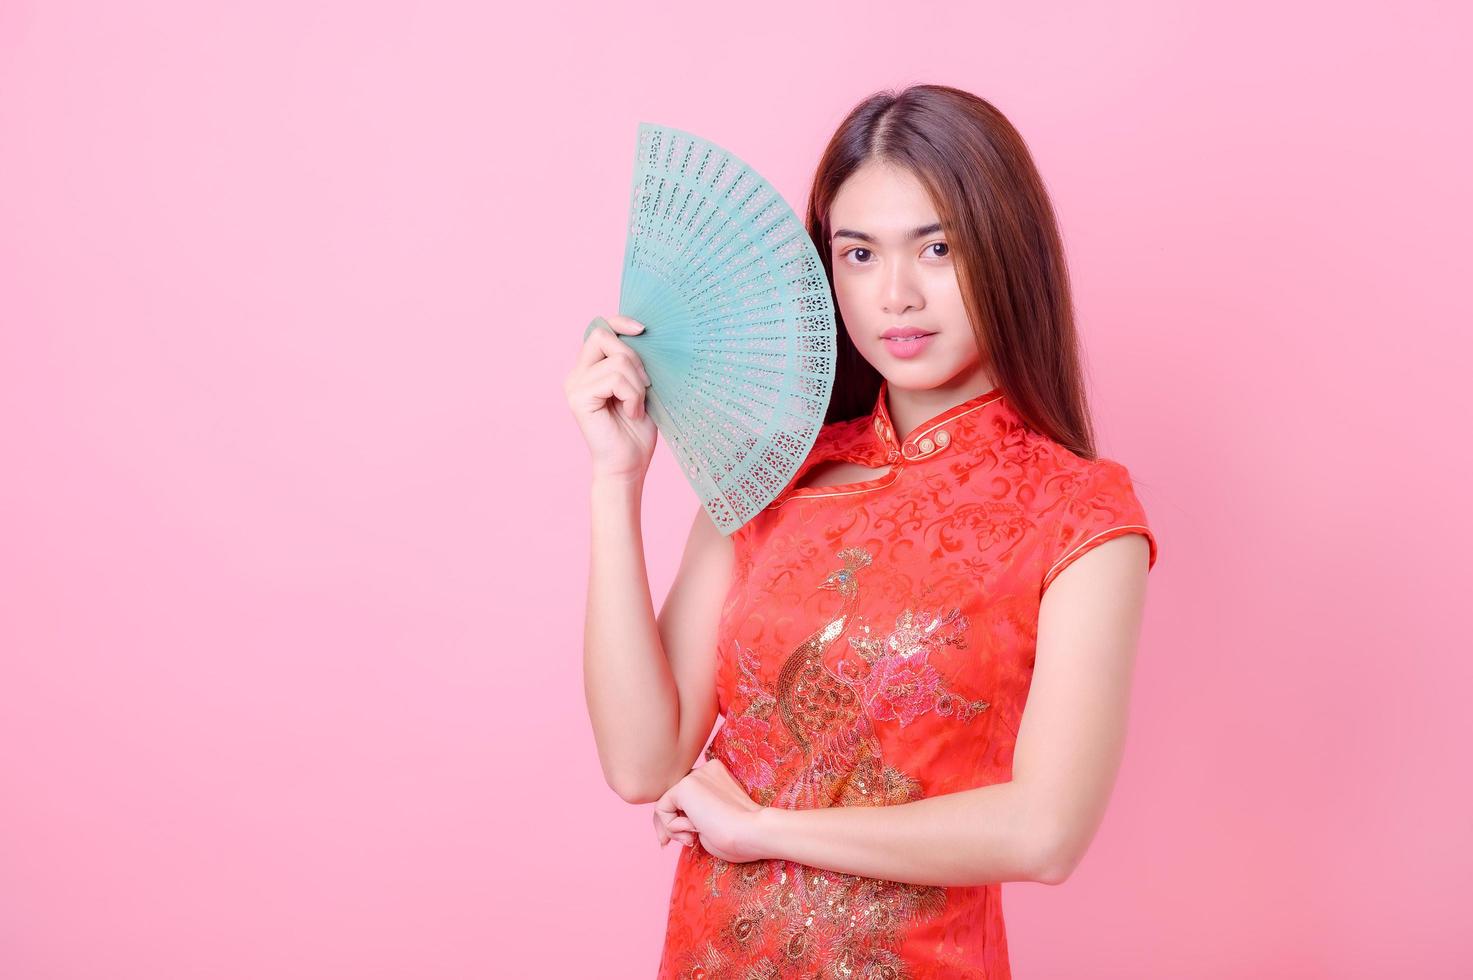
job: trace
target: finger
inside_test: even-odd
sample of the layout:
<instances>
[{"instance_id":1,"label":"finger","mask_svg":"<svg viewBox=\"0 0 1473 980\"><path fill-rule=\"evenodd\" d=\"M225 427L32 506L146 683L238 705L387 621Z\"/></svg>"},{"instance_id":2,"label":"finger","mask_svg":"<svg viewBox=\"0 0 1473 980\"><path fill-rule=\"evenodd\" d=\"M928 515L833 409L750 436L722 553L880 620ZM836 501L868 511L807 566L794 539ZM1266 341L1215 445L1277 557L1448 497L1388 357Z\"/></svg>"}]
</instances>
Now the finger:
<instances>
[{"instance_id":1,"label":"finger","mask_svg":"<svg viewBox=\"0 0 1473 980\"><path fill-rule=\"evenodd\" d=\"M642 389L638 389L625 377L620 375L612 381L613 393L619 400L618 410L629 419L633 420L638 418L641 410Z\"/></svg>"},{"instance_id":2,"label":"finger","mask_svg":"<svg viewBox=\"0 0 1473 980\"><path fill-rule=\"evenodd\" d=\"M624 377L635 390L639 392L641 401L650 383L649 378L641 365L628 359L617 357L611 357L600 363L592 369L596 372L601 370L615 372Z\"/></svg>"},{"instance_id":3,"label":"finger","mask_svg":"<svg viewBox=\"0 0 1473 980\"><path fill-rule=\"evenodd\" d=\"M645 324L631 317L618 314L609 314L594 317L584 331L585 339L593 334L601 331L618 335L637 335L643 333L646 329Z\"/></svg>"},{"instance_id":4,"label":"finger","mask_svg":"<svg viewBox=\"0 0 1473 980\"><path fill-rule=\"evenodd\" d=\"M581 346L577 362L581 366L586 366L595 362L615 349L630 349L618 338L617 334L636 335L644 331L643 325L627 317L611 316L594 318L593 324L605 324L609 329L590 329Z\"/></svg>"},{"instance_id":5,"label":"finger","mask_svg":"<svg viewBox=\"0 0 1473 980\"><path fill-rule=\"evenodd\" d=\"M621 378L627 382L631 389L642 394L647 386L640 368L623 358L611 357L601 361L586 370L577 381L592 385L592 393L606 398L612 394L611 387L615 378Z\"/></svg>"},{"instance_id":6,"label":"finger","mask_svg":"<svg viewBox=\"0 0 1473 980\"><path fill-rule=\"evenodd\" d=\"M641 357L633 349L617 340L610 338L609 351L604 359L611 362L626 366L633 376L640 378L646 385L650 383L650 379Z\"/></svg>"},{"instance_id":7,"label":"finger","mask_svg":"<svg viewBox=\"0 0 1473 980\"><path fill-rule=\"evenodd\" d=\"M645 388L627 373L627 368L622 368L616 363L610 361L605 367L602 363L593 369L587 382L587 388L577 401L593 412L605 407L610 398L617 398L620 403L618 410L631 419L640 417L644 411Z\"/></svg>"},{"instance_id":8,"label":"finger","mask_svg":"<svg viewBox=\"0 0 1473 980\"><path fill-rule=\"evenodd\" d=\"M580 353L579 362L574 372L588 370L604 361L627 365L633 375L641 380L644 386L651 384L651 379L638 353L606 331L599 331L591 335L588 343Z\"/></svg>"},{"instance_id":9,"label":"finger","mask_svg":"<svg viewBox=\"0 0 1473 980\"><path fill-rule=\"evenodd\" d=\"M631 317L618 314L608 314L604 318L614 329L621 333L636 334L643 332L646 328L645 324Z\"/></svg>"},{"instance_id":10,"label":"finger","mask_svg":"<svg viewBox=\"0 0 1473 980\"><path fill-rule=\"evenodd\" d=\"M692 821L686 816L682 815L678 815L665 824L666 831L672 835L681 831L695 832L696 828Z\"/></svg>"},{"instance_id":11,"label":"finger","mask_svg":"<svg viewBox=\"0 0 1473 980\"><path fill-rule=\"evenodd\" d=\"M682 832L671 835L671 838L686 846L694 846L696 835L694 832Z\"/></svg>"},{"instance_id":12,"label":"finger","mask_svg":"<svg viewBox=\"0 0 1473 980\"><path fill-rule=\"evenodd\" d=\"M671 838L665 827L665 822L661 817L660 811L656 811L653 820L656 836L660 846L663 847L667 845Z\"/></svg>"},{"instance_id":13,"label":"finger","mask_svg":"<svg viewBox=\"0 0 1473 980\"><path fill-rule=\"evenodd\" d=\"M616 372L626 377L633 386L641 393L652 385L652 380L638 356L626 350L614 349L608 356L602 357L590 364L577 367L566 377L564 385L566 391L592 380L602 381L611 372Z\"/></svg>"},{"instance_id":14,"label":"finger","mask_svg":"<svg viewBox=\"0 0 1473 980\"><path fill-rule=\"evenodd\" d=\"M618 359L621 362L626 363L631 374L639 380L643 386L651 385L651 379L641 359L637 353L625 347L622 352L624 356Z\"/></svg>"},{"instance_id":15,"label":"finger","mask_svg":"<svg viewBox=\"0 0 1473 980\"><path fill-rule=\"evenodd\" d=\"M585 339L580 349L576 363L580 367L587 367L606 357L625 346L615 334L605 329L596 329L591 331Z\"/></svg>"}]
</instances>

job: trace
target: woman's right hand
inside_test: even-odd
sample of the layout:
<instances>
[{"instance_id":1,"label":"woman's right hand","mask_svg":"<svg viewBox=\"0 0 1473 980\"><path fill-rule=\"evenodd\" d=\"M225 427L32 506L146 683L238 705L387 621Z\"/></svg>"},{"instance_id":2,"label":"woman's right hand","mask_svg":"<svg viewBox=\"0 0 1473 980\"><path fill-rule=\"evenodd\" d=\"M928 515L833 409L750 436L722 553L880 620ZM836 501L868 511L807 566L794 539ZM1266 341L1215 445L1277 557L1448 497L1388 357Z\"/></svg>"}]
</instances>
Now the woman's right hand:
<instances>
[{"instance_id":1,"label":"woman's right hand","mask_svg":"<svg viewBox=\"0 0 1473 980\"><path fill-rule=\"evenodd\" d=\"M574 369L567 375L564 387L569 406L589 447L595 478L641 479L650 464L657 438L657 428L645 410L645 391L650 382L641 361L632 348L606 329L591 330L580 349ZM645 326L627 316L609 315L603 318L619 334L639 334Z\"/></svg>"}]
</instances>

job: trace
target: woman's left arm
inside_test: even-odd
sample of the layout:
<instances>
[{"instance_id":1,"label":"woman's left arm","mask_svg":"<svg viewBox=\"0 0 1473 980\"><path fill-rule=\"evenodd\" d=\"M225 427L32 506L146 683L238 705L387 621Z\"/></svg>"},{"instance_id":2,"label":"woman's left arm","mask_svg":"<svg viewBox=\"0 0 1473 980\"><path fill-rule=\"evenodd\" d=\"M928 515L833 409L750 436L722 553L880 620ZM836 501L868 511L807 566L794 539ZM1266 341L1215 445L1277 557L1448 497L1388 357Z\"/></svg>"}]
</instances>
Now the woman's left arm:
<instances>
[{"instance_id":1,"label":"woman's left arm","mask_svg":"<svg viewBox=\"0 0 1473 980\"><path fill-rule=\"evenodd\" d=\"M857 806L791 810L756 805L717 761L696 769L657 801L657 809L686 811L668 822L668 830L699 832L704 848L727 860L784 859L834 871L917 884L959 886L1023 880L1056 884L1065 880L1081 860L1102 819L1123 754L1130 690L1144 604L1149 544L1142 535L1130 534L1100 544L1061 572L1044 593L1040 609L1034 671L1016 743L1011 781L890 806Z\"/></svg>"}]
</instances>

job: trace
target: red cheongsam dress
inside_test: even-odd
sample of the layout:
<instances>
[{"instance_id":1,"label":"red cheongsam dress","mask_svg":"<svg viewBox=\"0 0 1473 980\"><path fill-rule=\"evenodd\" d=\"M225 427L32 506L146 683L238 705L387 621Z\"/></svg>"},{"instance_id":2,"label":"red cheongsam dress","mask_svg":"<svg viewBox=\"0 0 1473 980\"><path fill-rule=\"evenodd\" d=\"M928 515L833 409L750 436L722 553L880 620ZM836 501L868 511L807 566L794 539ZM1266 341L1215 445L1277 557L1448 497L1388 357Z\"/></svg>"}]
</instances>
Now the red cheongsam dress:
<instances>
[{"instance_id":1,"label":"red cheongsam dress","mask_svg":"<svg viewBox=\"0 0 1473 980\"><path fill-rule=\"evenodd\" d=\"M869 416L825 425L803 465L769 506L733 534L736 573L721 614L717 649L720 726L705 756L721 760L757 803L786 808L891 805L1007 781L1032 672L1041 596L1056 575L1091 548L1124 534L1145 534L1154 566L1156 543L1125 467L1109 459L1085 460L1026 426L997 388L952 407L921 424L903 441L890 422L884 383ZM845 874L780 859L728 864L697 845L680 849L659 973L660 978L1008 978L1010 973L999 883L960 887L925 886ZM835 458L887 470L873 479L833 486L796 487L813 464Z\"/></svg>"}]
</instances>

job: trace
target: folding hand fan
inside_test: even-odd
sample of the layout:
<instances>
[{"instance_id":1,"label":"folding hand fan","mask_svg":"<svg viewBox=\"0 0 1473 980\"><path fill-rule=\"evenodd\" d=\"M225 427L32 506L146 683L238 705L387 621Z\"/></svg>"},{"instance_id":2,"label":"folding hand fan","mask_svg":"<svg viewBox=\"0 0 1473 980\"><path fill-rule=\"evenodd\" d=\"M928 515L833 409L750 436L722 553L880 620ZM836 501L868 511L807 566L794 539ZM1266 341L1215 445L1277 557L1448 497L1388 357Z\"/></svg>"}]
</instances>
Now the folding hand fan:
<instances>
[{"instance_id":1,"label":"folding hand fan","mask_svg":"<svg viewBox=\"0 0 1473 980\"><path fill-rule=\"evenodd\" d=\"M641 335L617 335L639 355L650 378L645 405L716 526L728 535L761 511L787 485L811 449L827 413L836 362L836 329L829 283L820 258L804 226L778 192L752 168L721 147L684 131L640 122L618 312L646 325ZM599 316L584 332L611 327Z\"/></svg>"}]
</instances>

